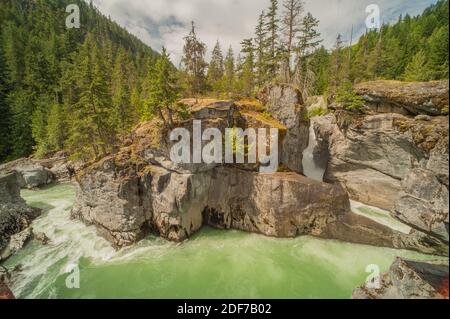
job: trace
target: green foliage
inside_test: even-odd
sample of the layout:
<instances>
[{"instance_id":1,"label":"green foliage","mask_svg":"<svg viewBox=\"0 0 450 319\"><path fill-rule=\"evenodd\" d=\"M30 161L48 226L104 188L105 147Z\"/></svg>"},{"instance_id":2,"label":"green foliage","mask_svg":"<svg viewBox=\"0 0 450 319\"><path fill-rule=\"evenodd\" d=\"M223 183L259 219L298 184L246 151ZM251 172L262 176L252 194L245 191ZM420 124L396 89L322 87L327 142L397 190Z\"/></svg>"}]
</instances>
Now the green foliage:
<instances>
[{"instance_id":1,"label":"green foliage","mask_svg":"<svg viewBox=\"0 0 450 319\"><path fill-rule=\"evenodd\" d=\"M10 139L11 127L11 117L10 110L7 103L7 97L8 93L7 84L7 74L6 74L4 58L2 46L0 45L0 115L1 113L0 120L0 163L8 159L12 147ZM0 43L2 38L0 33Z\"/></svg>"},{"instance_id":2,"label":"green foliage","mask_svg":"<svg viewBox=\"0 0 450 319\"><path fill-rule=\"evenodd\" d=\"M178 81L177 77L176 70L170 61L169 56L165 48L163 48L161 56L157 60L154 72L149 80L149 87L148 98L144 101L145 108L144 115L144 119L149 119L156 115L158 115L165 125L172 127L174 123L173 115L178 112L177 106L180 106L177 103L180 91L177 85Z\"/></svg>"},{"instance_id":3,"label":"green foliage","mask_svg":"<svg viewBox=\"0 0 450 319\"><path fill-rule=\"evenodd\" d=\"M87 159L109 152L136 121L142 81L146 64L153 64L157 54L135 37L103 15L93 6L82 0L60 0L44 1L14 0L0 2L0 109L2 115L1 124L0 151L0 161L31 155L42 156L65 148L80 157ZM80 7L81 29L66 29L64 22L67 15L64 8L73 3ZM131 103L131 94L136 104Z\"/></svg>"},{"instance_id":4,"label":"green foliage","mask_svg":"<svg viewBox=\"0 0 450 319\"><path fill-rule=\"evenodd\" d=\"M335 101L343 105L344 109L351 111L362 111L363 107L364 107L364 103L361 97L355 93L352 86L349 82L345 82L337 89L336 94Z\"/></svg>"},{"instance_id":5,"label":"green foliage","mask_svg":"<svg viewBox=\"0 0 450 319\"><path fill-rule=\"evenodd\" d=\"M187 90L191 96L197 96L204 92L206 88L206 72L208 64L205 61L206 45L198 39L195 29L194 21L192 24L192 29L188 36L185 37L185 43L183 49L183 56L182 61L185 74Z\"/></svg>"},{"instance_id":6,"label":"green foliage","mask_svg":"<svg viewBox=\"0 0 450 319\"><path fill-rule=\"evenodd\" d=\"M417 81L448 79L448 15L448 0L441 0L426 9L423 14L413 18L408 15L399 18L396 24L383 26L380 31L372 31L368 32L360 38L357 44L352 47L353 56L351 63L353 67L349 75L350 80L358 82L380 78L385 79L393 79Z\"/></svg>"},{"instance_id":7,"label":"green foliage","mask_svg":"<svg viewBox=\"0 0 450 319\"><path fill-rule=\"evenodd\" d=\"M322 107L316 107L308 110L308 119L311 119L317 116L322 116L327 114L327 109L326 109Z\"/></svg>"},{"instance_id":8,"label":"green foliage","mask_svg":"<svg viewBox=\"0 0 450 319\"><path fill-rule=\"evenodd\" d=\"M424 51L419 51L413 58L411 62L407 65L404 75L404 80L407 81L426 81L429 79L428 72L427 59Z\"/></svg>"},{"instance_id":9,"label":"green foliage","mask_svg":"<svg viewBox=\"0 0 450 319\"><path fill-rule=\"evenodd\" d=\"M212 52L212 57L208 69L208 81L209 85L213 92L217 94L223 89L223 77L225 72L224 65L224 60L221 47L218 40Z\"/></svg>"}]
</instances>

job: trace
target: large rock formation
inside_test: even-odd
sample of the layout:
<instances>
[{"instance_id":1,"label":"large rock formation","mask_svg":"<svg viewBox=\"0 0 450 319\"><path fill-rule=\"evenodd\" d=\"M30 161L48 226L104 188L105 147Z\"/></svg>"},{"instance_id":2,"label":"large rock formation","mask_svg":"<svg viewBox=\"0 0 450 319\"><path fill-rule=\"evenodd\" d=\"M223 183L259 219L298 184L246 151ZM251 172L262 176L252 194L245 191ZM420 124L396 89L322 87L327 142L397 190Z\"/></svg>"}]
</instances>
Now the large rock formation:
<instances>
[{"instance_id":1,"label":"large rock formation","mask_svg":"<svg viewBox=\"0 0 450 319\"><path fill-rule=\"evenodd\" d=\"M397 258L390 268L388 272L382 275L379 281L380 286L375 288L367 287L366 284L354 290L352 297L354 299L449 299L448 287L449 281L449 267L448 262L420 262L401 259Z\"/></svg>"},{"instance_id":2,"label":"large rock formation","mask_svg":"<svg viewBox=\"0 0 450 319\"><path fill-rule=\"evenodd\" d=\"M352 199L391 211L393 216L414 228L409 239L421 246L428 241L429 245L439 247L439 250L448 250L448 116L433 116L421 115L413 117L395 113L371 114L356 114L342 110L323 117L315 118L314 125L318 141L318 146L316 152L321 159L327 158L325 178L327 182L338 183L344 187ZM384 102L389 101L396 105L403 104L410 106L426 105L425 100L433 101L426 104L444 108L447 101L441 95L441 90L445 90L445 83L417 84L401 84L381 81L357 86L357 92L367 94L362 88L376 88L379 96L384 95ZM411 90L407 98L402 96L405 86ZM436 90L423 91L429 86Z\"/></svg>"},{"instance_id":3,"label":"large rock formation","mask_svg":"<svg viewBox=\"0 0 450 319\"><path fill-rule=\"evenodd\" d=\"M119 152L85 168L76 176L79 186L72 216L97 226L98 232L118 247L130 245L149 233L155 233L169 240L180 241L190 237L205 224L224 229L236 229L279 237L294 237L300 235L310 235L389 247L408 248L432 253L445 254L443 247L422 237L412 238L350 212L349 195L337 184L333 185L314 181L293 172L266 174L259 173L256 167L240 164L174 164L169 157L170 143L165 136L169 133L155 121L141 124L134 130L126 144ZM223 113L223 118L210 118L212 106L208 106L208 112L201 111L204 127L215 126L221 128L229 124L245 128L250 123L254 126L267 127L273 123L273 119L267 119L247 109L234 113L230 124L228 112ZM178 123L189 128L191 121Z\"/></svg>"},{"instance_id":4,"label":"large rock formation","mask_svg":"<svg viewBox=\"0 0 450 319\"><path fill-rule=\"evenodd\" d=\"M448 80L443 81L425 82L415 82L385 81L384 80L361 83L355 86L355 92L362 96L368 106L377 113L396 113L417 115L417 114L440 115L448 114L449 100L449 84Z\"/></svg>"},{"instance_id":5,"label":"large rock formation","mask_svg":"<svg viewBox=\"0 0 450 319\"><path fill-rule=\"evenodd\" d=\"M280 162L291 170L299 173L303 172L302 164L303 152L308 147L309 133L309 120L307 114L307 109L304 105L301 92L293 86L287 85L272 85L264 88L258 95L258 97L271 115L280 122L287 128L287 135L283 142L281 153Z\"/></svg>"},{"instance_id":6,"label":"large rock formation","mask_svg":"<svg viewBox=\"0 0 450 319\"><path fill-rule=\"evenodd\" d=\"M351 198L364 203L389 210L393 208L394 203L401 188L401 182L412 168L428 165L443 181L448 180L448 170L444 167L448 166L448 152L445 147L445 142L448 137L448 117L438 117L425 121L417 120L393 113L363 116L359 116L343 111L317 118L314 123L316 133L323 157L329 158L325 176L325 180L331 182L339 182L346 188Z\"/></svg>"},{"instance_id":7,"label":"large rock formation","mask_svg":"<svg viewBox=\"0 0 450 319\"><path fill-rule=\"evenodd\" d=\"M13 236L25 230L29 227L30 221L38 215L39 210L30 208L20 196L20 189L16 172L5 174L0 174L0 260L8 257L17 250L16 248L20 245L19 241L23 240L22 245L26 238L26 232L23 233L14 237Z\"/></svg>"}]
</instances>

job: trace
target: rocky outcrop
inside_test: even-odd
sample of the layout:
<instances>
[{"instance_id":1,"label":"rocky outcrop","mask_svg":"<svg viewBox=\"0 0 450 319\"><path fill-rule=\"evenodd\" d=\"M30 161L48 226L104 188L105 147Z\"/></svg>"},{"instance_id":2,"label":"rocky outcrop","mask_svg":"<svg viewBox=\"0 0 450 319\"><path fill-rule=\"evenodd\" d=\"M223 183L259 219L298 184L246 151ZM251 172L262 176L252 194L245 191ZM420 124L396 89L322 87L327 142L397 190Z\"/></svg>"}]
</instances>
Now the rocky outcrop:
<instances>
[{"instance_id":1,"label":"rocky outcrop","mask_svg":"<svg viewBox=\"0 0 450 319\"><path fill-rule=\"evenodd\" d=\"M23 158L18 160L4 164L0 166L0 171L5 173L9 172L14 171L18 172L18 181L21 188L27 188L31 189L52 183L54 179L54 175L51 171L40 164L36 161L27 158Z\"/></svg>"},{"instance_id":2,"label":"rocky outcrop","mask_svg":"<svg viewBox=\"0 0 450 319\"><path fill-rule=\"evenodd\" d=\"M436 117L429 121L421 121L398 114L384 114L364 116L358 116L347 112L341 111L322 117L315 118L314 124L317 137L320 157L329 159L324 179L329 182L340 182L348 192L351 198L358 201L385 209L391 210L402 187L401 182L413 168L424 166L430 166L442 181L448 180L448 150L445 146L448 139L448 117Z\"/></svg>"},{"instance_id":3,"label":"rocky outcrop","mask_svg":"<svg viewBox=\"0 0 450 319\"><path fill-rule=\"evenodd\" d=\"M72 217L96 226L100 234L118 247L129 246L151 232L172 241L181 241L191 236L204 225L225 229L236 229L278 237L293 237L301 235L309 235L388 247L406 248L442 254L443 248L420 237L413 239L361 216L351 213L348 195L340 185L317 182L293 172L262 174L254 167L243 164L176 164L170 161L168 154L171 144L164 136L169 133L155 121L141 124L134 130L125 146L117 153L85 168L77 174L78 188L77 197L72 212ZM230 117L227 111L218 118L208 117L214 107L210 105L202 116L202 125L223 128L227 125L266 127L281 124L260 114L254 109L240 109ZM191 121L177 123L189 129Z\"/></svg>"},{"instance_id":4,"label":"rocky outcrop","mask_svg":"<svg viewBox=\"0 0 450 319\"><path fill-rule=\"evenodd\" d=\"M108 157L97 164L95 169L78 177L79 188L77 198L72 213L72 217L80 219L87 223L96 225L101 235L110 241L117 247L122 247L134 243L150 232L154 232L167 239L175 241L179 241L189 237L202 226L201 213L206 204L207 192L209 181L209 173L180 173L143 162L123 162L119 164L115 157Z\"/></svg>"},{"instance_id":5,"label":"rocky outcrop","mask_svg":"<svg viewBox=\"0 0 450 319\"><path fill-rule=\"evenodd\" d=\"M362 96L367 107L378 113L391 113L410 114L415 115L420 114L435 115L448 115L449 99L449 84L448 80L443 81L423 82L412 82L390 81L379 80L381 81L376 81L361 83L355 86L356 93Z\"/></svg>"},{"instance_id":6,"label":"rocky outcrop","mask_svg":"<svg viewBox=\"0 0 450 319\"><path fill-rule=\"evenodd\" d=\"M436 175L432 171L418 168L410 171L402 183L402 190L395 204L393 211L393 216L406 224L441 241L448 246L449 240L449 197L448 186L440 183Z\"/></svg>"},{"instance_id":7,"label":"rocky outcrop","mask_svg":"<svg viewBox=\"0 0 450 319\"><path fill-rule=\"evenodd\" d=\"M315 119L314 126L318 140L318 146L315 153L319 157L328 159L325 176L325 181L342 185L353 200L392 211L393 216L413 228L408 240L409 244L416 245L420 251L426 251L433 246L443 254L448 256L448 116L438 116L420 115L413 117L398 113L416 114L426 109L429 114L438 114L448 106L448 96L444 98L442 94L448 94L448 82L416 83L403 83L378 81L356 85L356 91L360 94L366 94L366 104L373 109L371 114L356 114L342 110ZM387 101L401 110L393 108L386 110L394 113L373 114L381 111L374 108L371 101L367 100L367 97L383 97L383 104Z\"/></svg>"},{"instance_id":8,"label":"rocky outcrop","mask_svg":"<svg viewBox=\"0 0 450 319\"><path fill-rule=\"evenodd\" d=\"M448 299L449 295L448 291L449 269L448 261L444 262L420 262L401 259L397 258L387 273L381 275L379 282L379 287L372 288L367 286L366 284L354 290L352 297L354 299Z\"/></svg>"},{"instance_id":9,"label":"rocky outcrop","mask_svg":"<svg viewBox=\"0 0 450 319\"><path fill-rule=\"evenodd\" d=\"M409 132L400 132L396 126L396 121L408 119L398 114L387 114L357 117L345 112L338 112L322 117L316 118L314 124L319 146L328 153L321 156L329 159L324 179L329 182L339 182L347 191L352 199L361 202L389 210L393 205L401 186L401 181L412 167L416 166L425 158L425 154L415 145Z\"/></svg>"},{"instance_id":10,"label":"rocky outcrop","mask_svg":"<svg viewBox=\"0 0 450 319\"><path fill-rule=\"evenodd\" d=\"M18 252L18 251L22 249L31 237L32 235L32 231L31 227L29 227L18 233L11 236L7 245L1 252L0 250L0 260L5 260L7 259Z\"/></svg>"},{"instance_id":11,"label":"rocky outcrop","mask_svg":"<svg viewBox=\"0 0 450 319\"><path fill-rule=\"evenodd\" d=\"M304 149L308 147L309 133L309 120L307 114L307 109L304 105L301 92L293 86L287 85L271 85L264 88L258 95L259 100L263 103L267 110L273 117L284 125L287 129L287 133L282 145L280 157L280 162L292 171L299 173L303 173L302 162Z\"/></svg>"},{"instance_id":12,"label":"rocky outcrop","mask_svg":"<svg viewBox=\"0 0 450 319\"><path fill-rule=\"evenodd\" d=\"M339 216L349 213L349 203L347 195L340 187L317 182L294 173L260 174L241 170L236 168L220 167L213 171L208 195L207 206L204 212L204 217L206 224L225 229L237 229L277 237L294 237L300 235L314 235L318 236L324 233L329 223L335 222Z\"/></svg>"},{"instance_id":13,"label":"rocky outcrop","mask_svg":"<svg viewBox=\"0 0 450 319\"><path fill-rule=\"evenodd\" d=\"M10 253L6 253L5 249L13 253L20 244L21 239L27 237L25 232L21 235L13 236L25 230L29 227L30 221L39 214L39 210L30 208L20 196L20 189L16 172L5 174L0 174L0 256L0 260L10 255Z\"/></svg>"}]
</instances>

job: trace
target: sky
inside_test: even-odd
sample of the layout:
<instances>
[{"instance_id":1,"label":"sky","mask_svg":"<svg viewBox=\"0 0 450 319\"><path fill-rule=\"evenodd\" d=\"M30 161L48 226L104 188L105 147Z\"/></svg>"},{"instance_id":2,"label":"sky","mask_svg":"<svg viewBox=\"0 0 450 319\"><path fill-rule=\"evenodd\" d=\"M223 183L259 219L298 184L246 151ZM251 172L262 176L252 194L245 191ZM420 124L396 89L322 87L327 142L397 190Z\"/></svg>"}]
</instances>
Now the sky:
<instances>
[{"instance_id":1,"label":"sky","mask_svg":"<svg viewBox=\"0 0 450 319\"><path fill-rule=\"evenodd\" d=\"M242 39L253 37L256 24L261 11L268 8L270 0L93 0L95 4L103 14L111 16L111 18L154 49L160 52L162 45L166 47L174 64L178 65L181 59L183 46L183 38L189 33L191 21L195 21L198 36L208 47L208 57L217 40L221 43L224 52L231 46L237 55ZM305 0L305 11L310 13L320 21L319 28L325 47L331 48L338 34L342 34L345 41L350 42L352 26L354 30L353 36L355 40L365 32L366 8L370 4L376 4L380 9L380 20L386 23L396 22L400 14L409 14L413 16L421 13L424 9L438 0Z\"/></svg>"}]
</instances>

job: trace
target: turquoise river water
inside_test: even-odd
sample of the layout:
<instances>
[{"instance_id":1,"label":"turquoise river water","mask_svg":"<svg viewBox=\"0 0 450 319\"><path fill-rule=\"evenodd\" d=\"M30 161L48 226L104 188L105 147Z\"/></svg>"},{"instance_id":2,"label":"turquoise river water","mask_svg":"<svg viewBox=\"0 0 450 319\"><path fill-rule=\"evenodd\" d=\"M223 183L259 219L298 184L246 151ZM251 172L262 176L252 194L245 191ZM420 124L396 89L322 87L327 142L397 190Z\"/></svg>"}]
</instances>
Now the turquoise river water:
<instances>
[{"instance_id":1,"label":"turquoise river water","mask_svg":"<svg viewBox=\"0 0 450 319\"><path fill-rule=\"evenodd\" d=\"M74 186L67 184L62 184L35 191L23 190L22 195L29 204L44 209L44 214L33 222L34 231L46 233L52 242L47 247L35 241L28 243L26 247L4 264L9 269L21 264L22 270L14 276L11 288L18 298L350 298L353 288L364 283L369 275L365 270L368 265L377 264L381 272L386 271L396 256L425 260L435 258L413 252L351 244L330 240L321 240L310 237L301 237L294 239L277 239L235 231L223 231L205 228L190 240L180 244L172 243L150 236L131 248L115 251L108 242L96 235L95 228L86 226L78 221L72 221L69 217L75 194ZM356 203L351 203L354 210L400 230L408 231L403 225L394 222L385 212ZM79 288L68 288L66 284L72 272L68 265L77 265L79 272Z\"/></svg>"}]
</instances>

